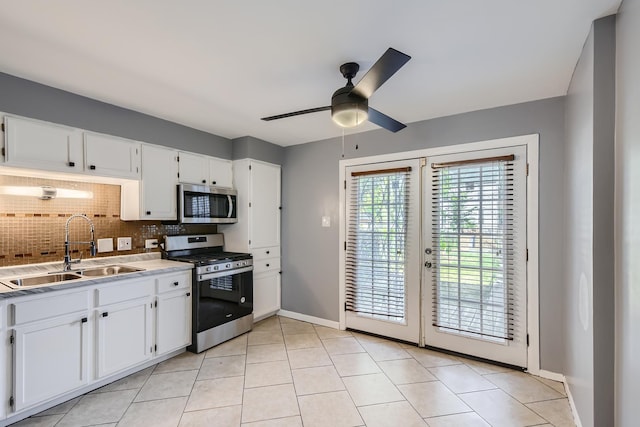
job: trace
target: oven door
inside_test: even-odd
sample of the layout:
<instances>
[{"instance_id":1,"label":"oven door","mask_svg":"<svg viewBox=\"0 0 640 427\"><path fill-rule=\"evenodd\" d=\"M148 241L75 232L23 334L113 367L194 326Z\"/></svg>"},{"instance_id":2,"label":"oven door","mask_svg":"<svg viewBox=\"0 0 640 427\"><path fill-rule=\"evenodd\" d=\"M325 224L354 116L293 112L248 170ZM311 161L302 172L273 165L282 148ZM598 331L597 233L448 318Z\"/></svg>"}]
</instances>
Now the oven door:
<instances>
[{"instance_id":1,"label":"oven door","mask_svg":"<svg viewBox=\"0 0 640 427\"><path fill-rule=\"evenodd\" d=\"M232 189L227 189L196 185L180 184L178 188L179 218L180 222L185 223L233 223L237 222L236 202L237 198L236 191Z\"/></svg>"},{"instance_id":2,"label":"oven door","mask_svg":"<svg viewBox=\"0 0 640 427\"><path fill-rule=\"evenodd\" d=\"M196 297L194 301L195 309L195 324L196 332L201 332L253 313L253 267L247 267L230 272L225 272L202 275L198 276Z\"/></svg>"}]
</instances>

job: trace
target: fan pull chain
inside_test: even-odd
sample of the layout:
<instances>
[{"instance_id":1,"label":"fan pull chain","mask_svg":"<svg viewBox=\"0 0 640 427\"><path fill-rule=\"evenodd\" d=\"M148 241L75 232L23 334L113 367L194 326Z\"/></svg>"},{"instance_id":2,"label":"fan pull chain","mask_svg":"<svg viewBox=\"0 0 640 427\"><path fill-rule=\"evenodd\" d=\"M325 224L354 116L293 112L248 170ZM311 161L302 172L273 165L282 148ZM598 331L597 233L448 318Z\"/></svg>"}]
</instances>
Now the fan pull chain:
<instances>
[{"instance_id":1,"label":"fan pull chain","mask_svg":"<svg viewBox=\"0 0 640 427\"><path fill-rule=\"evenodd\" d=\"M345 134L345 130L346 129L342 128L342 158L344 158L345 146L344 138Z\"/></svg>"}]
</instances>

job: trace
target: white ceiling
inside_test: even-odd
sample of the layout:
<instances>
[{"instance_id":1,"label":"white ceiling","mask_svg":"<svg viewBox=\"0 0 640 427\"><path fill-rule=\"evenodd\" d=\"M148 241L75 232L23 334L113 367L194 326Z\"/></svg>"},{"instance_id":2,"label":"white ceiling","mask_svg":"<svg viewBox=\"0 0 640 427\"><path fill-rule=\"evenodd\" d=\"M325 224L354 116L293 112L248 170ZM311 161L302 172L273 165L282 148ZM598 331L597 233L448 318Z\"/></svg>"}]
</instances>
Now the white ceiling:
<instances>
[{"instance_id":1,"label":"white ceiling","mask_svg":"<svg viewBox=\"0 0 640 427\"><path fill-rule=\"evenodd\" d=\"M570 78L593 20L616 12L621 0L318 0L180 0L16 0L3 2L0 9L1 71L233 139L248 135L285 146L339 136L342 131L332 122L328 111L264 123L260 117L330 104L331 93L346 83L337 68L344 62L355 61L362 66L355 83L389 46L411 55L412 59L369 99L371 106L404 123L566 94ZM358 132L377 128L368 123L346 133Z\"/></svg>"}]
</instances>

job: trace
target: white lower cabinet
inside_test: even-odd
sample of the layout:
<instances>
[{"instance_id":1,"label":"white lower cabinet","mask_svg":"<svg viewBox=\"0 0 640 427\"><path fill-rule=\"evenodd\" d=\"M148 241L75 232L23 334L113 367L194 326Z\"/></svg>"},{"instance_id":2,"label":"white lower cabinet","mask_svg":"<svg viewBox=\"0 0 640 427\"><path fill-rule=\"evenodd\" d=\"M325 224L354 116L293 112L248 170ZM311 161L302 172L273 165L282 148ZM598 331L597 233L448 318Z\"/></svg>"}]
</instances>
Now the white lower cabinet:
<instances>
[{"instance_id":1,"label":"white lower cabinet","mask_svg":"<svg viewBox=\"0 0 640 427\"><path fill-rule=\"evenodd\" d=\"M254 321L256 321L266 317L276 312L280 309L280 273L277 271L259 274L255 274L253 280L254 306Z\"/></svg>"},{"instance_id":2,"label":"white lower cabinet","mask_svg":"<svg viewBox=\"0 0 640 427\"><path fill-rule=\"evenodd\" d=\"M160 274L129 280L120 280L86 287L81 290L62 290L17 297L0 302L0 332L7 337L5 350L0 360L4 374L0 397L5 397L0 414L0 425L4 425L2 419L7 418L12 422L19 420L21 413L46 409L47 403L72 392L87 392L93 384L104 384L105 380L136 368L148 366L154 359L186 347L191 343L191 270L176 273Z\"/></svg>"},{"instance_id":3,"label":"white lower cabinet","mask_svg":"<svg viewBox=\"0 0 640 427\"><path fill-rule=\"evenodd\" d=\"M151 333L152 329L151 320L152 300L150 295L149 297L103 307L96 311L97 333L96 337L97 373L99 378L115 373L151 359L153 352L153 346L151 342Z\"/></svg>"},{"instance_id":4,"label":"white lower cabinet","mask_svg":"<svg viewBox=\"0 0 640 427\"><path fill-rule=\"evenodd\" d=\"M157 279L156 332L156 354L161 355L174 350L188 346L191 342L191 314L192 310L191 277L190 273L173 274Z\"/></svg>"},{"instance_id":5,"label":"white lower cabinet","mask_svg":"<svg viewBox=\"0 0 640 427\"><path fill-rule=\"evenodd\" d=\"M82 291L52 297L50 301L41 296L31 299L23 297L13 304L14 321L9 340L12 347L13 377L13 390L9 403L16 412L81 387L89 383L88 359L89 345L89 320L88 291Z\"/></svg>"}]
</instances>

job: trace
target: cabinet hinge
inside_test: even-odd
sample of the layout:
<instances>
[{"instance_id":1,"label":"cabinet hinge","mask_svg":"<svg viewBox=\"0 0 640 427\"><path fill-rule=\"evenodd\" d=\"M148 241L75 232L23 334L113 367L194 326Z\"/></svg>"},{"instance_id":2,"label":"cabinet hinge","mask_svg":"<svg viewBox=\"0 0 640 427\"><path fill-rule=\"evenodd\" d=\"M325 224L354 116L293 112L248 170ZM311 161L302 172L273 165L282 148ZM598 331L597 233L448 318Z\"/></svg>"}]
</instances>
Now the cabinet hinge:
<instances>
[{"instance_id":1,"label":"cabinet hinge","mask_svg":"<svg viewBox=\"0 0 640 427\"><path fill-rule=\"evenodd\" d=\"M344 249L346 252L347 248L347 243L348 242L344 241Z\"/></svg>"},{"instance_id":2,"label":"cabinet hinge","mask_svg":"<svg viewBox=\"0 0 640 427\"><path fill-rule=\"evenodd\" d=\"M157 352L157 345L158 344L154 345L154 351Z\"/></svg>"},{"instance_id":3,"label":"cabinet hinge","mask_svg":"<svg viewBox=\"0 0 640 427\"><path fill-rule=\"evenodd\" d=\"M9 399L9 403L10 407L14 408L12 407L14 407L15 400L14 402L14 398L12 395Z\"/></svg>"},{"instance_id":4,"label":"cabinet hinge","mask_svg":"<svg viewBox=\"0 0 640 427\"><path fill-rule=\"evenodd\" d=\"M252 170L252 166L250 164L249 166L249 170Z\"/></svg>"},{"instance_id":5,"label":"cabinet hinge","mask_svg":"<svg viewBox=\"0 0 640 427\"><path fill-rule=\"evenodd\" d=\"M529 252L527 247L526 252L526 261L530 260L529 259Z\"/></svg>"},{"instance_id":6,"label":"cabinet hinge","mask_svg":"<svg viewBox=\"0 0 640 427\"><path fill-rule=\"evenodd\" d=\"M251 240L250 241L249 239L248 244L251 245Z\"/></svg>"},{"instance_id":7,"label":"cabinet hinge","mask_svg":"<svg viewBox=\"0 0 640 427\"><path fill-rule=\"evenodd\" d=\"M529 176L529 165L527 162L526 169L526 175Z\"/></svg>"},{"instance_id":8,"label":"cabinet hinge","mask_svg":"<svg viewBox=\"0 0 640 427\"><path fill-rule=\"evenodd\" d=\"M344 311L347 311L347 304L345 301L344 306Z\"/></svg>"},{"instance_id":9,"label":"cabinet hinge","mask_svg":"<svg viewBox=\"0 0 640 427\"><path fill-rule=\"evenodd\" d=\"M345 191L347 187L346 183L346 180L344 180L344 187Z\"/></svg>"},{"instance_id":10,"label":"cabinet hinge","mask_svg":"<svg viewBox=\"0 0 640 427\"><path fill-rule=\"evenodd\" d=\"M527 334L526 337L526 342L528 348L529 346L530 341L529 338L529 334Z\"/></svg>"},{"instance_id":11,"label":"cabinet hinge","mask_svg":"<svg viewBox=\"0 0 640 427\"><path fill-rule=\"evenodd\" d=\"M177 156L176 159L177 162L181 161L180 160L180 156Z\"/></svg>"},{"instance_id":12,"label":"cabinet hinge","mask_svg":"<svg viewBox=\"0 0 640 427\"><path fill-rule=\"evenodd\" d=\"M0 126L1 131L4 132L5 130L5 124L3 123L1 123Z\"/></svg>"},{"instance_id":13,"label":"cabinet hinge","mask_svg":"<svg viewBox=\"0 0 640 427\"><path fill-rule=\"evenodd\" d=\"M159 306L158 305L157 301L155 301L154 306L155 307Z\"/></svg>"},{"instance_id":14,"label":"cabinet hinge","mask_svg":"<svg viewBox=\"0 0 640 427\"><path fill-rule=\"evenodd\" d=\"M6 148L2 147L1 152L1 153L4 158L5 154L5 149Z\"/></svg>"},{"instance_id":15,"label":"cabinet hinge","mask_svg":"<svg viewBox=\"0 0 640 427\"><path fill-rule=\"evenodd\" d=\"M252 207L252 205L250 201L249 203L249 207Z\"/></svg>"},{"instance_id":16,"label":"cabinet hinge","mask_svg":"<svg viewBox=\"0 0 640 427\"><path fill-rule=\"evenodd\" d=\"M9 339L10 343L11 344L13 345L15 341L15 338L13 332Z\"/></svg>"}]
</instances>

